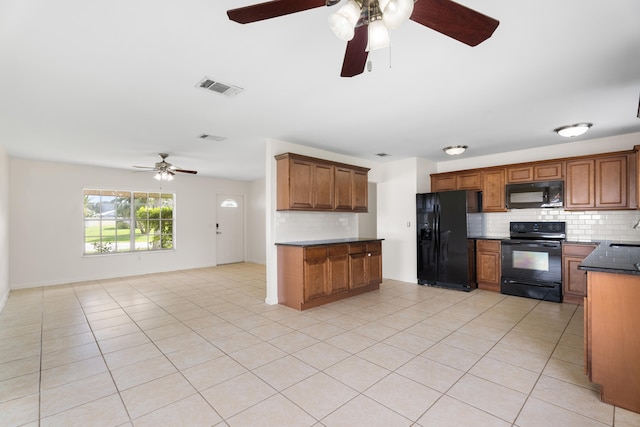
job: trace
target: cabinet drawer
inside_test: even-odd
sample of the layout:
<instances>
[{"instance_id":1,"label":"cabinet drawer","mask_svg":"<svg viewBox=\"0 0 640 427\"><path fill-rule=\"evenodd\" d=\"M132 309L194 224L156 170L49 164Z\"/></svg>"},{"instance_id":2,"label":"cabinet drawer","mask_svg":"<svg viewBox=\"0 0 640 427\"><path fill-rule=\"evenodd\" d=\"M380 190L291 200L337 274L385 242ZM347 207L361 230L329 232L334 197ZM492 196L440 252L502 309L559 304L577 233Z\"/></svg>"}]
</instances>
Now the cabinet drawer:
<instances>
[{"instance_id":1,"label":"cabinet drawer","mask_svg":"<svg viewBox=\"0 0 640 427\"><path fill-rule=\"evenodd\" d=\"M381 242L377 241L378 242L371 242L367 243L366 247L367 252L380 252L381 250Z\"/></svg>"},{"instance_id":2,"label":"cabinet drawer","mask_svg":"<svg viewBox=\"0 0 640 427\"><path fill-rule=\"evenodd\" d=\"M498 240L478 240L477 243L477 250L480 252L500 252L501 250L501 242Z\"/></svg>"},{"instance_id":3,"label":"cabinet drawer","mask_svg":"<svg viewBox=\"0 0 640 427\"><path fill-rule=\"evenodd\" d=\"M316 247L309 247L305 248L304 255L304 261L311 261L322 260L327 258L327 246L318 246Z\"/></svg>"},{"instance_id":4,"label":"cabinet drawer","mask_svg":"<svg viewBox=\"0 0 640 427\"><path fill-rule=\"evenodd\" d=\"M563 256L568 256L585 257L589 255L593 251L597 245L593 244L562 244L562 252Z\"/></svg>"},{"instance_id":5,"label":"cabinet drawer","mask_svg":"<svg viewBox=\"0 0 640 427\"><path fill-rule=\"evenodd\" d=\"M349 245L349 253L352 254L365 253L367 250L367 244L365 243L353 243Z\"/></svg>"},{"instance_id":6,"label":"cabinet drawer","mask_svg":"<svg viewBox=\"0 0 640 427\"><path fill-rule=\"evenodd\" d=\"M349 252L349 245L347 244L338 244L336 245L332 245L327 247L328 256L331 257L346 256Z\"/></svg>"}]
</instances>

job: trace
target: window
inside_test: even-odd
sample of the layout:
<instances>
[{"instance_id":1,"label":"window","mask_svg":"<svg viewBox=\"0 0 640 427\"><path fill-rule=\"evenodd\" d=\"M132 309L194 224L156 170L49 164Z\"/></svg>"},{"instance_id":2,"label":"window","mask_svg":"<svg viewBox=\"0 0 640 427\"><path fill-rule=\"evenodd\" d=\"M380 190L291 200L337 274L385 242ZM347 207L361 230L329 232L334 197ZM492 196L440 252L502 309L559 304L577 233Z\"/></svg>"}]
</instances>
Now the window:
<instances>
[{"instance_id":1,"label":"window","mask_svg":"<svg viewBox=\"0 0 640 427\"><path fill-rule=\"evenodd\" d=\"M174 223L174 194L108 190L84 189L84 253L92 255L96 254L162 250L173 249Z\"/></svg>"}]
</instances>

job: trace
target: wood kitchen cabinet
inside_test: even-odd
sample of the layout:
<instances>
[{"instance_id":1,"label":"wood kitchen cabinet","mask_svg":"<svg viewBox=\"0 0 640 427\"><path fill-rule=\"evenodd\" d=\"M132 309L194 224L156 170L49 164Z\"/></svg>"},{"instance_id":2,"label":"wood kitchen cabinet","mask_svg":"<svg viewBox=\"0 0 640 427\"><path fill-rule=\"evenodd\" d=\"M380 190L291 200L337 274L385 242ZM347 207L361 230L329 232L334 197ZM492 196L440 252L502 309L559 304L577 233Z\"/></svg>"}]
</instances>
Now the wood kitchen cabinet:
<instances>
[{"instance_id":1,"label":"wood kitchen cabinet","mask_svg":"<svg viewBox=\"0 0 640 427\"><path fill-rule=\"evenodd\" d=\"M382 279L382 265L381 242L374 242L350 244L349 254L350 278L350 289L355 289L381 283Z\"/></svg>"},{"instance_id":2,"label":"wood kitchen cabinet","mask_svg":"<svg viewBox=\"0 0 640 427\"><path fill-rule=\"evenodd\" d=\"M640 311L637 306L640 299L640 276L588 271L587 276L587 295L585 303L585 369L590 381L600 385L601 401L636 412L640 412L640 342L638 334L638 326L640 322Z\"/></svg>"},{"instance_id":3,"label":"wood kitchen cabinet","mask_svg":"<svg viewBox=\"0 0 640 427\"><path fill-rule=\"evenodd\" d=\"M541 163L527 165L507 167L507 172L506 183L516 183L542 181L549 181L562 180L564 176L564 166L563 162L539 162Z\"/></svg>"},{"instance_id":4,"label":"wood kitchen cabinet","mask_svg":"<svg viewBox=\"0 0 640 427\"><path fill-rule=\"evenodd\" d=\"M476 240L476 279L479 289L500 292L501 284L501 242L498 240Z\"/></svg>"},{"instance_id":5,"label":"wood kitchen cabinet","mask_svg":"<svg viewBox=\"0 0 640 427\"><path fill-rule=\"evenodd\" d=\"M595 209L602 210L627 209L631 206L628 199L630 187L628 171L629 156L625 153L620 155L581 159L568 161L566 163L565 206L566 210L584 210Z\"/></svg>"},{"instance_id":6,"label":"wood kitchen cabinet","mask_svg":"<svg viewBox=\"0 0 640 427\"><path fill-rule=\"evenodd\" d=\"M342 211L367 212L368 208L368 180L366 171L358 170L352 168L342 167L335 167L335 174L336 178L335 185L335 210Z\"/></svg>"},{"instance_id":7,"label":"wood kitchen cabinet","mask_svg":"<svg viewBox=\"0 0 640 427\"><path fill-rule=\"evenodd\" d=\"M587 292L587 272L583 270L578 269L578 265L594 250L597 245L592 243L563 243L562 248L562 273L563 295L563 302L582 305Z\"/></svg>"},{"instance_id":8,"label":"wood kitchen cabinet","mask_svg":"<svg viewBox=\"0 0 640 427\"><path fill-rule=\"evenodd\" d=\"M275 157L277 165L277 181L276 188L277 210L331 211L368 212L368 168L343 164L290 153L285 153Z\"/></svg>"},{"instance_id":9,"label":"wood kitchen cabinet","mask_svg":"<svg viewBox=\"0 0 640 427\"><path fill-rule=\"evenodd\" d=\"M482 189L483 193L482 200L483 212L506 212L505 193L505 182L506 172L505 168L500 168L498 169L488 169L483 172L483 182Z\"/></svg>"},{"instance_id":10,"label":"wood kitchen cabinet","mask_svg":"<svg viewBox=\"0 0 640 427\"><path fill-rule=\"evenodd\" d=\"M302 310L362 293L378 289L382 279L382 249L380 240L369 240L350 243L338 243L311 245L279 244L277 248L278 254L278 299L279 303L298 310Z\"/></svg>"},{"instance_id":11,"label":"wood kitchen cabinet","mask_svg":"<svg viewBox=\"0 0 640 427\"><path fill-rule=\"evenodd\" d=\"M480 191L482 187L482 171L472 170L474 171L468 171L451 173L437 174L431 174L431 191L433 192L459 190L475 190Z\"/></svg>"},{"instance_id":12,"label":"wood kitchen cabinet","mask_svg":"<svg viewBox=\"0 0 640 427\"><path fill-rule=\"evenodd\" d=\"M457 190L457 175L453 173L447 174L431 174L431 192L450 191Z\"/></svg>"}]
</instances>

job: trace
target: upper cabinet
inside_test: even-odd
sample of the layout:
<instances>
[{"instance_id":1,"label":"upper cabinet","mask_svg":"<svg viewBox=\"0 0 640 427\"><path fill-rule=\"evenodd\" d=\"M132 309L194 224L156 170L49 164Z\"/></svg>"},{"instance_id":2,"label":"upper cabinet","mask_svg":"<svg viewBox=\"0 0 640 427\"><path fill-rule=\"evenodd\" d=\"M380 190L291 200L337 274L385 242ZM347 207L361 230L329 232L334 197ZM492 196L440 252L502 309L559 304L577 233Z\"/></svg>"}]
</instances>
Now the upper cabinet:
<instances>
[{"instance_id":1,"label":"upper cabinet","mask_svg":"<svg viewBox=\"0 0 640 427\"><path fill-rule=\"evenodd\" d=\"M515 183L541 181L548 181L563 180L563 162L542 162L538 164L524 165L516 165L507 167L507 172L506 183Z\"/></svg>"},{"instance_id":2,"label":"upper cabinet","mask_svg":"<svg viewBox=\"0 0 640 427\"><path fill-rule=\"evenodd\" d=\"M636 173L629 174L630 167L635 170L635 163L630 164L630 160L634 160L633 155L625 154L604 156L587 159L571 160L566 162L565 208L569 210L586 210L591 209L606 210L635 208L637 204L635 199Z\"/></svg>"},{"instance_id":3,"label":"upper cabinet","mask_svg":"<svg viewBox=\"0 0 640 427\"><path fill-rule=\"evenodd\" d=\"M488 169L483 172L483 182L482 189L483 193L482 198L482 210L485 212L502 212L506 211L505 194L505 178L506 172L505 168L498 168L496 169Z\"/></svg>"},{"instance_id":4,"label":"upper cabinet","mask_svg":"<svg viewBox=\"0 0 640 427\"><path fill-rule=\"evenodd\" d=\"M483 212L505 212L505 188L506 184L546 181L564 181L564 209L569 210L604 210L637 209L640 199L640 154L640 146L635 146L634 150L551 160L532 163L526 163L442 173L431 175L431 192L467 189L472 190L479 190L483 192Z\"/></svg>"},{"instance_id":5,"label":"upper cabinet","mask_svg":"<svg viewBox=\"0 0 640 427\"><path fill-rule=\"evenodd\" d=\"M482 188L482 173L479 171L465 171L463 172L456 172L431 175L431 191L433 192L457 190L476 190L480 191Z\"/></svg>"},{"instance_id":6,"label":"upper cabinet","mask_svg":"<svg viewBox=\"0 0 640 427\"><path fill-rule=\"evenodd\" d=\"M275 157L277 164L277 210L341 211L346 212L368 212L368 168L343 164L290 153L285 153Z\"/></svg>"}]
</instances>

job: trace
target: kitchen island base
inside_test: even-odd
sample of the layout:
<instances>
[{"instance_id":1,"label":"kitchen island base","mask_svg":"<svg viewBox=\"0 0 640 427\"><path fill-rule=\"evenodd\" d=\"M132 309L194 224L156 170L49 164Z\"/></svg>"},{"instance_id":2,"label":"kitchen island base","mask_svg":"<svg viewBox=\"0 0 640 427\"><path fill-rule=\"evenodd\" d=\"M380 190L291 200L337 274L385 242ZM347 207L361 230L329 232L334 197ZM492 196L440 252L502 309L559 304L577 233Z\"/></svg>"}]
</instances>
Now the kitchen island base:
<instances>
[{"instance_id":1,"label":"kitchen island base","mask_svg":"<svg viewBox=\"0 0 640 427\"><path fill-rule=\"evenodd\" d=\"M640 301L640 276L588 271L587 278L587 296L585 300L585 369L591 382L601 385L601 401L640 413L640 328L640 311L637 306Z\"/></svg>"},{"instance_id":2,"label":"kitchen island base","mask_svg":"<svg viewBox=\"0 0 640 427\"><path fill-rule=\"evenodd\" d=\"M278 244L278 303L297 310L303 310L379 289L382 278L382 256L380 240L365 240L345 241L341 239L338 241L329 241L320 244L316 241L311 244L300 242L285 244Z\"/></svg>"}]
</instances>

